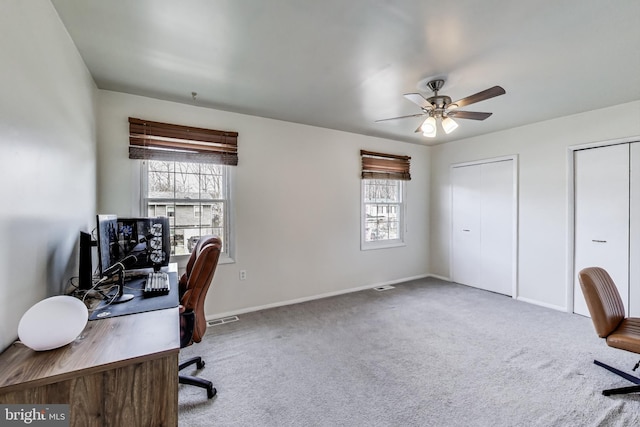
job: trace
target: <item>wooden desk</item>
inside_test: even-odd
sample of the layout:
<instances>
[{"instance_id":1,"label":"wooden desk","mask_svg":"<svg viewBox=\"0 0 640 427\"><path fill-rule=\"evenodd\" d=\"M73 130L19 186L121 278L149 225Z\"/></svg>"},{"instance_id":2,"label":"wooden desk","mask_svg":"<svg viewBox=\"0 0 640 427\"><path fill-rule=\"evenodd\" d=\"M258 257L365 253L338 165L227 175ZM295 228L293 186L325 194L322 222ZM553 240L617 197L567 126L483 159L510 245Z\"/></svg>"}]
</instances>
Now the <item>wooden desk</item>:
<instances>
[{"instance_id":1,"label":"wooden desk","mask_svg":"<svg viewBox=\"0 0 640 427\"><path fill-rule=\"evenodd\" d=\"M0 404L70 404L70 425L79 427L96 426L178 426L178 355L180 347L178 307L88 322L86 328L75 341L59 349L41 352L36 352L20 343L14 343L0 355Z\"/></svg>"}]
</instances>

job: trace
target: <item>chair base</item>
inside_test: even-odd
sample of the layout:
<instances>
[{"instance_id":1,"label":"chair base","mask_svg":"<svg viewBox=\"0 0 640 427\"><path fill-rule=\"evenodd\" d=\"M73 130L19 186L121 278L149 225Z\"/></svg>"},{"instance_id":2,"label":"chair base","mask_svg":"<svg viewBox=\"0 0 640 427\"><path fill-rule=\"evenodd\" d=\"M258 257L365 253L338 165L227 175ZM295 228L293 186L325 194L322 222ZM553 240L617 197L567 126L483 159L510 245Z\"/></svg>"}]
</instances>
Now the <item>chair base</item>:
<instances>
[{"instance_id":1,"label":"chair base","mask_svg":"<svg viewBox=\"0 0 640 427\"><path fill-rule=\"evenodd\" d=\"M206 389L207 391L207 397L210 399L214 397L217 393L217 390L213 386L212 382L208 380L202 378L191 376L179 375L179 383L182 384L190 385ZM197 369L201 369L205 366L205 362L203 361L201 357L194 357L179 364L179 371L191 365L196 364Z\"/></svg>"},{"instance_id":2,"label":"chair base","mask_svg":"<svg viewBox=\"0 0 640 427\"><path fill-rule=\"evenodd\" d=\"M182 384L190 385L206 389L207 391L207 397L210 399L214 397L217 393L217 389L213 386L212 382L201 378L191 376L187 376L179 375L179 383Z\"/></svg>"},{"instance_id":3,"label":"chair base","mask_svg":"<svg viewBox=\"0 0 640 427\"><path fill-rule=\"evenodd\" d=\"M179 370L181 370L191 365L196 364L197 369L202 369L205 365L205 363L200 356L198 356L186 360L180 363L179 366Z\"/></svg>"},{"instance_id":4,"label":"chair base","mask_svg":"<svg viewBox=\"0 0 640 427\"><path fill-rule=\"evenodd\" d=\"M624 378L633 383L637 386L632 386L610 389L603 390L602 393L603 395L607 396L619 394L626 394L631 393L640 392L640 378L634 376L622 371L618 369L603 363L597 360L594 360L594 364L602 367L619 376Z\"/></svg>"}]
</instances>

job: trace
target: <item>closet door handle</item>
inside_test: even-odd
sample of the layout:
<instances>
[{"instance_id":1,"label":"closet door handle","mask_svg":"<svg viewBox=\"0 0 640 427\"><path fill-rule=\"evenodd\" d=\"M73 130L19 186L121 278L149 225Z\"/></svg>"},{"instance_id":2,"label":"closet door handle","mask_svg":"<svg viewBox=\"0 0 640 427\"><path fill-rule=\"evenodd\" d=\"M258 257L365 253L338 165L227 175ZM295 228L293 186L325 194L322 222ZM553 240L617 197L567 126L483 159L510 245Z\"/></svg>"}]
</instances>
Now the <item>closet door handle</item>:
<instances>
[{"instance_id":1,"label":"closet door handle","mask_svg":"<svg viewBox=\"0 0 640 427\"><path fill-rule=\"evenodd\" d=\"M597 243L607 243L607 241L605 240L601 240L593 239L592 242Z\"/></svg>"},{"instance_id":2,"label":"closet door handle","mask_svg":"<svg viewBox=\"0 0 640 427\"><path fill-rule=\"evenodd\" d=\"M462 229L463 232L469 232L472 230L468 229Z\"/></svg>"}]
</instances>

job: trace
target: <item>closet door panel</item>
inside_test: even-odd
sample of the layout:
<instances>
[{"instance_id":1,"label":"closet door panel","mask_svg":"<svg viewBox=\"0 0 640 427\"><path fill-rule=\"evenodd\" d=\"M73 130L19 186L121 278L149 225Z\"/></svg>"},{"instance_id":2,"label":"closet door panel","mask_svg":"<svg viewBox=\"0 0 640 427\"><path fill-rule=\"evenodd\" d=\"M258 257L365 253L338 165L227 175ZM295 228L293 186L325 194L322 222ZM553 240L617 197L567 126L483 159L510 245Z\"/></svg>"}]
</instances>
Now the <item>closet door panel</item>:
<instances>
[{"instance_id":1,"label":"closet door panel","mask_svg":"<svg viewBox=\"0 0 640 427\"><path fill-rule=\"evenodd\" d=\"M640 142L635 142L630 144L630 217L629 274L629 315L635 317L640 317Z\"/></svg>"},{"instance_id":2,"label":"closet door panel","mask_svg":"<svg viewBox=\"0 0 640 427\"><path fill-rule=\"evenodd\" d=\"M577 151L574 154L575 188L575 264L574 297L574 313L589 315L577 276L578 272L583 268L591 266L598 266L606 269L616 283L627 311L629 307L628 267L629 263L629 144L624 144Z\"/></svg>"},{"instance_id":3,"label":"closet door panel","mask_svg":"<svg viewBox=\"0 0 640 427\"><path fill-rule=\"evenodd\" d=\"M480 286L481 265L480 228L481 224L480 219L481 200L480 191L481 169L475 166L452 167L451 177L452 185L452 281L473 286Z\"/></svg>"},{"instance_id":4,"label":"closet door panel","mask_svg":"<svg viewBox=\"0 0 640 427\"><path fill-rule=\"evenodd\" d=\"M482 185L481 198L481 226L482 280L481 287L488 290L506 295L512 296L513 270L513 227L514 215L513 211L514 203L513 162L512 160L481 164L481 181Z\"/></svg>"}]
</instances>

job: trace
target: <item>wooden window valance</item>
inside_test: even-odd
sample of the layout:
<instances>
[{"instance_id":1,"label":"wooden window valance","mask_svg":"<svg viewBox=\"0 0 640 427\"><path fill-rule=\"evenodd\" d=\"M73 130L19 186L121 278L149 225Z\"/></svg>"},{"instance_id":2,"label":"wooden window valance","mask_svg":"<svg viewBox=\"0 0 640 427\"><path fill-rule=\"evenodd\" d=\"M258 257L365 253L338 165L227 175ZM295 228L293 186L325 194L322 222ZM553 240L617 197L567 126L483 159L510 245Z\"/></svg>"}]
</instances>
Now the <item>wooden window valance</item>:
<instances>
[{"instance_id":1,"label":"wooden window valance","mask_svg":"<svg viewBox=\"0 0 640 427\"><path fill-rule=\"evenodd\" d=\"M201 163L210 163L228 165L238 165L237 144L238 133L234 132L214 130L150 121L129 117L130 136L129 159L146 159L166 161L181 161Z\"/></svg>"},{"instance_id":2,"label":"wooden window valance","mask_svg":"<svg viewBox=\"0 0 640 427\"><path fill-rule=\"evenodd\" d=\"M410 171L410 161L411 157L373 152L361 150L362 164L362 179L384 179L407 180L411 180Z\"/></svg>"}]
</instances>

